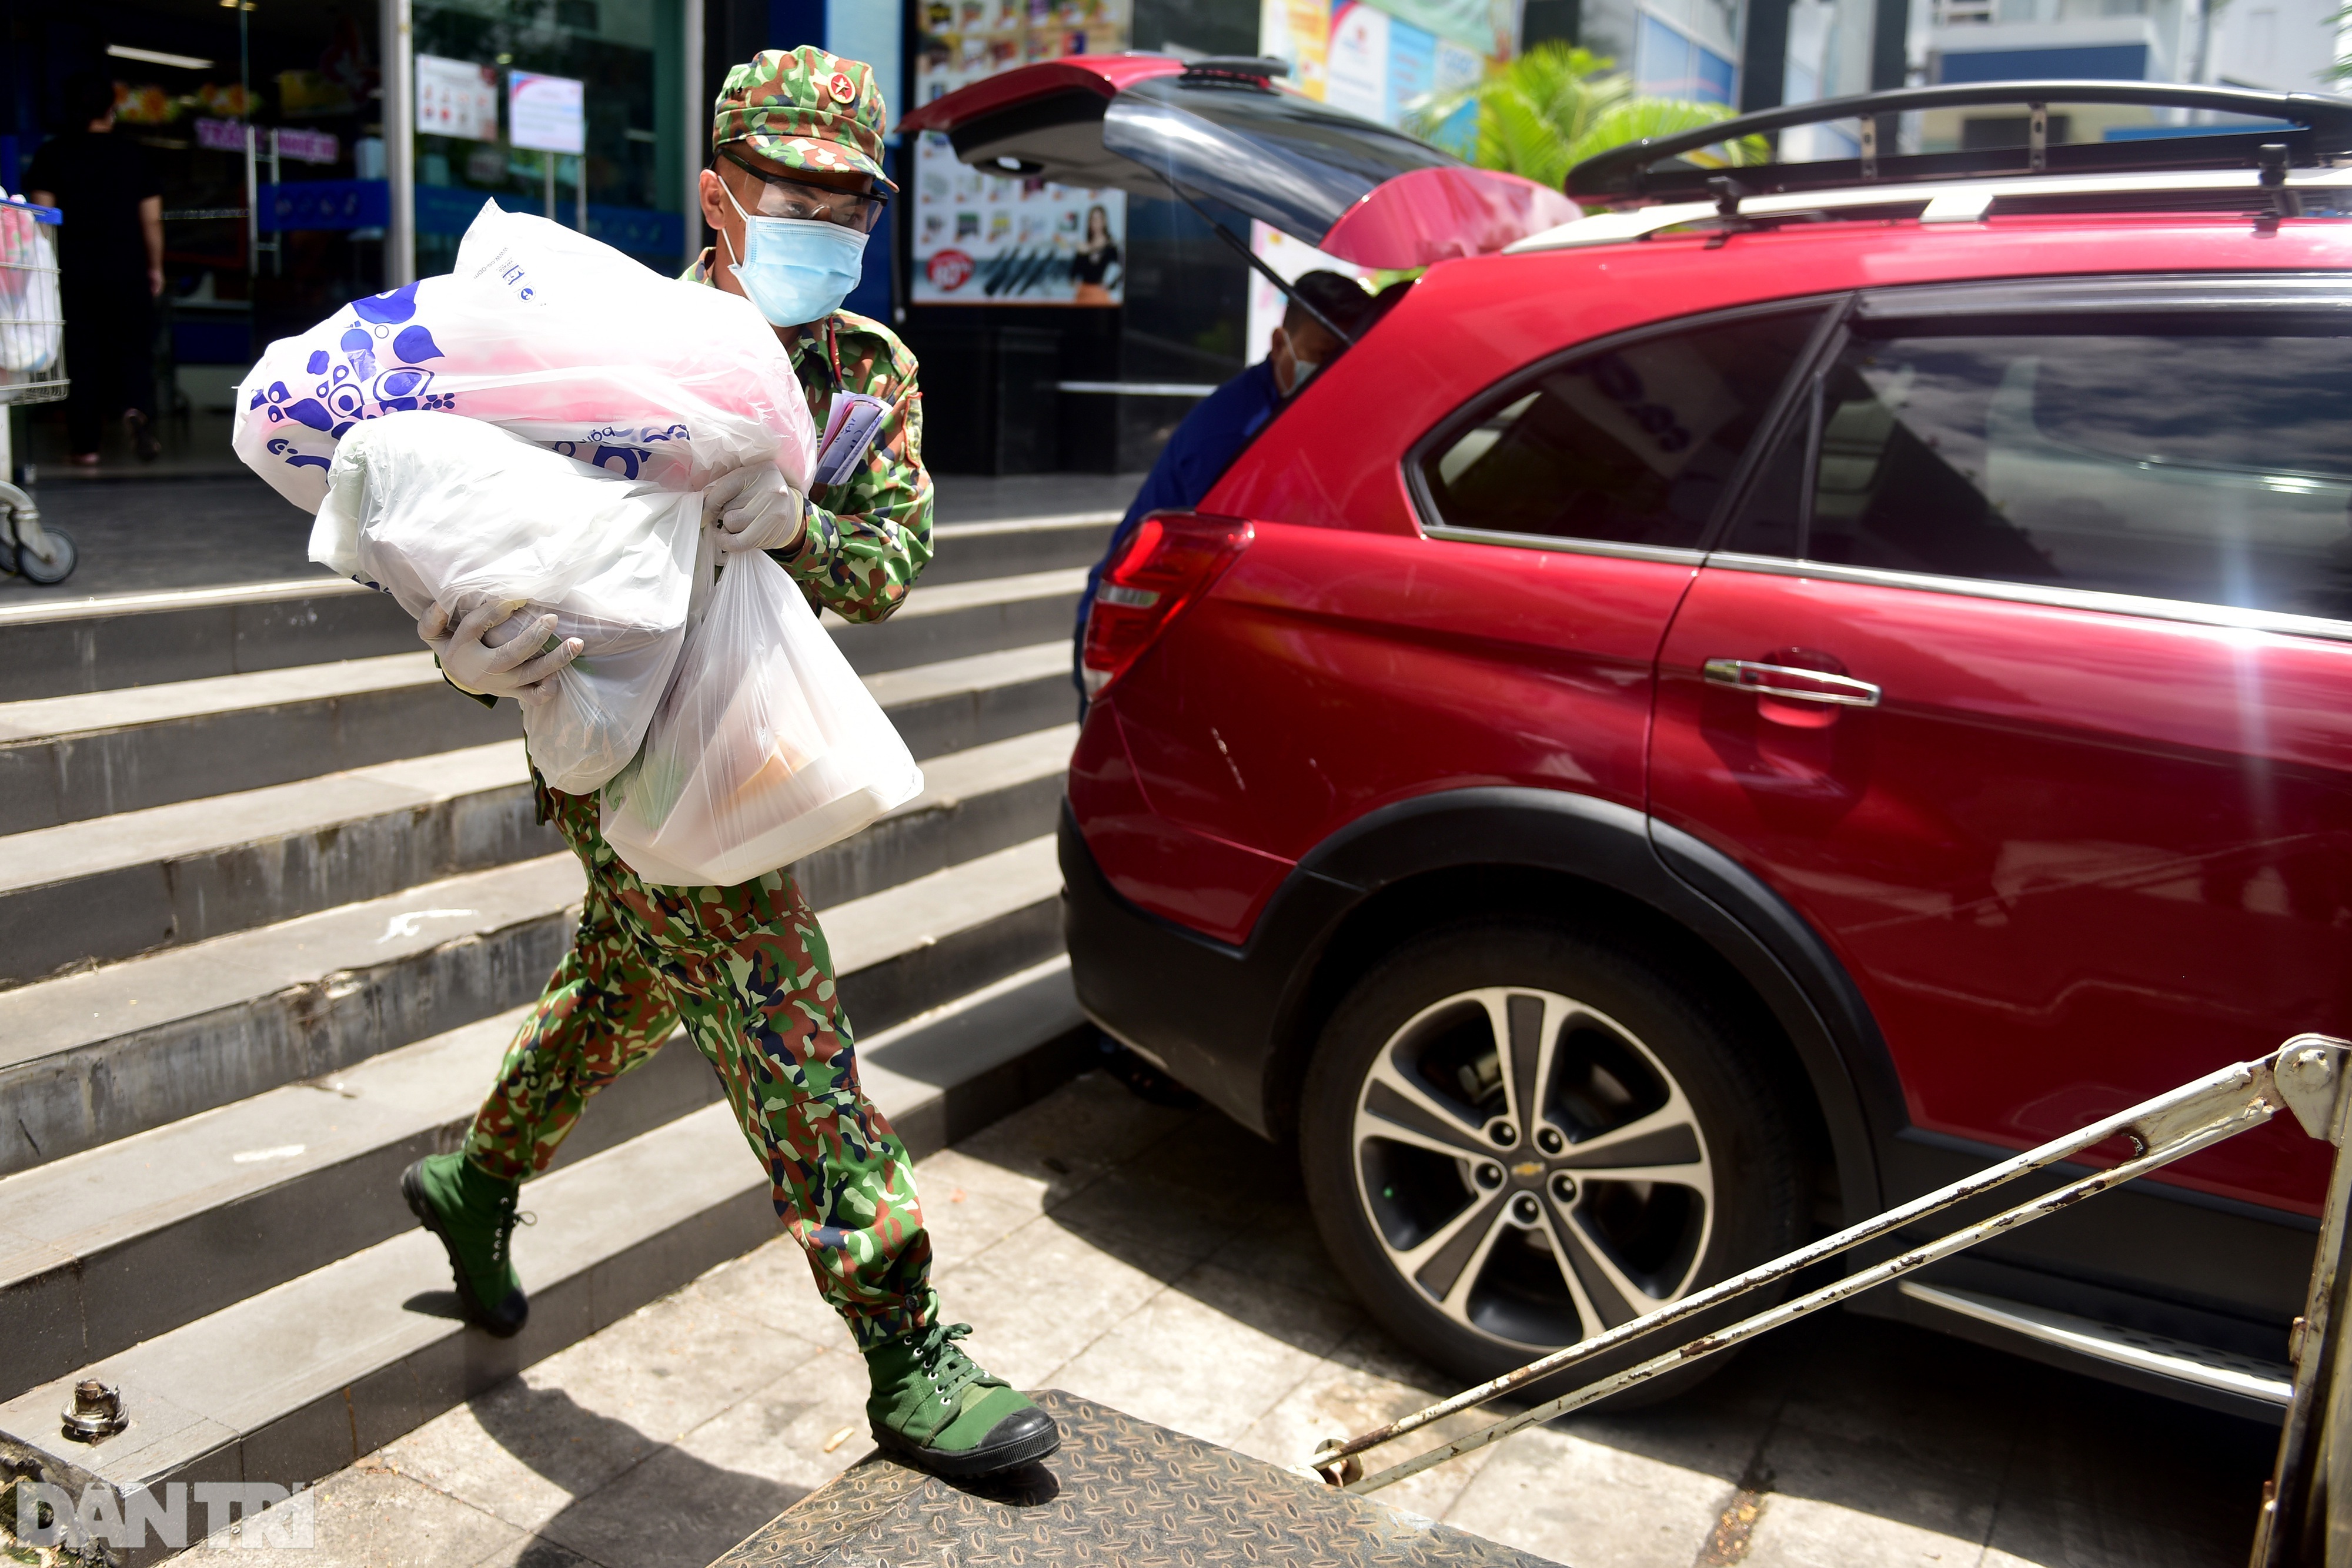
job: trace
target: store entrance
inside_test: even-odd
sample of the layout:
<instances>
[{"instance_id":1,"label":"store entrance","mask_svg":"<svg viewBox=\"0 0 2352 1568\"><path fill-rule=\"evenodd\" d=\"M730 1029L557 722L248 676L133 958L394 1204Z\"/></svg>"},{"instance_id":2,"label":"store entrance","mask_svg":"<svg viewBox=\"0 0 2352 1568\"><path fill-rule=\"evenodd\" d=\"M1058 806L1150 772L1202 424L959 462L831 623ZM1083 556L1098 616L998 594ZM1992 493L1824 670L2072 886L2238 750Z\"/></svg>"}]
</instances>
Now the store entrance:
<instances>
[{"instance_id":1,"label":"store entrance","mask_svg":"<svg viewBox=\"0 0 2352 1568\"><path fill-rule=\"evenodd\" d=\"M682 8L676 0L537 0L496 5L478 0L414 0L415 272L425 277L451 270L462 235L488 201L580 230L667 274L676 274L689 257L682 193L691 154L684 138Z\"/></svg>"},{"instance_id":2,"label":"store entrance","mask_svg":"<svg viewBox=\"0 0 2352 1568\"><path fill-rule=\"evenodd\" d=\"M110 407L95 466L74 465L63 404L25 411L16 458L37 465L41 480L243 473L228 446L232 395L260 345L310 325L347 300L383 289L388 204L381 113L378 8L373 0L112 0L77 17L19 9L15 36L26 66L10 73L0 144L0 185L17 191L44 137L66 129L68 85L78 73L100 72L114 83L116 134L137 143L163 193L164 286L155 303L154 373L159 455L142 462L116 408Z\"/></svg>"}]
</instances>

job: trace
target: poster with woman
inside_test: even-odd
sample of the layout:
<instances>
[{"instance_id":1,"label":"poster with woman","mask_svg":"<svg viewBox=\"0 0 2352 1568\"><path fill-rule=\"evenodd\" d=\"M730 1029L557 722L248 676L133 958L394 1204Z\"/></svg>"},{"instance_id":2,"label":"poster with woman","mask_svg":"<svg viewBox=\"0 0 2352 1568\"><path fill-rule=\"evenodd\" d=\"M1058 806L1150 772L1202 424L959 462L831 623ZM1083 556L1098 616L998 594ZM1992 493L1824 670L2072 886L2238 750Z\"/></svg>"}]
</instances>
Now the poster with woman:
<instances>
[{"instance_id":1,"label":"poster with woman","mask_svg":"<svg viewBox=\"0 0 2352 1568\"><path fill-rule=\"evenodd\" d=\"M914 150L912 300L923 304L1118 305L1123 298L1125 194L1066 187L1040 180L982 174L958 162L945 135L927 133ZM1115 52L1127 47L1129 0L926 0L924 35L915 85L918 101L928 102L976 80L1021 65L1073 54Z\"/></svg>"}]
</instances>

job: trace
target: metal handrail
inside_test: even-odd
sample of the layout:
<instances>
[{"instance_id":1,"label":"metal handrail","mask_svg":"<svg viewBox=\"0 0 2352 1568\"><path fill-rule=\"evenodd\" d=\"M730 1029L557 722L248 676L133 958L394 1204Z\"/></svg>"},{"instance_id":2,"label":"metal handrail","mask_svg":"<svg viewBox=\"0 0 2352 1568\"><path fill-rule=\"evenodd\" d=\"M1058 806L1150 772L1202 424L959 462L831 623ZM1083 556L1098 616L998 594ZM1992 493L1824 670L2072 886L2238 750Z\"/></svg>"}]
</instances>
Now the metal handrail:
<instances>
[{"instance_id":1,"label":"metal handrail","mask_svg":"<svg viewBox=\"0 0 2352 1568\"><path fill-rule=\"evenodd\" d=\"M2219 1071L1895 1207L1599 1335L1557 1351L1444 1401L1349 1438L1325 1441L1307 1463L1327 1483L1360 1494L1376 1490L1739 1343L1990 1239L2021 1228L2268 1122L2282 1110L2291 1111L2308 1134L2343 1146L2352 1096L2340 1092L2352 1062L2352 1045L2331 1037L2301 1034L2265 1057ZM2119 1137L2129 1141L2129 1159L1860 1271L1539 1404L1368 1477L1361 1474L1357 1456L1444 1418L1496 1400L1756 1291L1787 1281L1807 1268ZM2337 1158L2306 1324L2294 1357L2298 1373L2287 1433L2307 1432L2323 1357L2302 1353L2329 1340L2327 1301L2337 1290L2347 1207L2352 1207L2352 1162ZM2287 1449L2283 1441L2282 1472L2273 1495L2288 1500ZM2295 1455L2315 1450L2305 1437ZM2298 1427L2292 1411L2306 1413Z\"/></svg>"}]
</instances>

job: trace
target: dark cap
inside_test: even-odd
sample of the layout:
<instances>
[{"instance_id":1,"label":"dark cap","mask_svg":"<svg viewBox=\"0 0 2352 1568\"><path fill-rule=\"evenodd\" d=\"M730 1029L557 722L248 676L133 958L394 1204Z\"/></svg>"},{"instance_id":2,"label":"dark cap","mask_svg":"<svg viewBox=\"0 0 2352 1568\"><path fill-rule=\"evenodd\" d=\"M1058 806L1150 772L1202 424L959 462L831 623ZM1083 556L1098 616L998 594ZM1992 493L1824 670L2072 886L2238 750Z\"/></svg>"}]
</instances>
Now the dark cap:
<instances>
[{"instance_id":1,"label":"dark cap","mask_svg":"<svg viewBox=\"0 0 2352 1568\"><path fill-rule=\"evenodd\" d=\"M1286 309L1283 325L1289 331L1314 319L1297 302L1300 298L1348 334L1353 335L1372 313L1373 298L1361 283L1352 277L1328 270L1315 270L1303 273L1291 283L1297 296Z\"/></svg>"}]
</instances>

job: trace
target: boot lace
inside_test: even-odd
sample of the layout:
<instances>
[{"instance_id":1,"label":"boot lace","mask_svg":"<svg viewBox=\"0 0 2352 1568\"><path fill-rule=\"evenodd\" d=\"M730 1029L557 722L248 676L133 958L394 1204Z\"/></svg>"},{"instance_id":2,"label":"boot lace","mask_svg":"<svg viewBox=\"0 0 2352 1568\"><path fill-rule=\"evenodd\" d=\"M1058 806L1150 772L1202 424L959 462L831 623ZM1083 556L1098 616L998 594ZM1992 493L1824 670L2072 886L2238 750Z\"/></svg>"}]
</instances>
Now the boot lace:
<instances>
[{"instance_id":1,"label":"boot lace","mask_svg":"<svg viewBox=\"0 0 2352 1568\"><path fill-rule=\"evenodd\" d=\"M536 1213L526 1211L519 1212L516 1200L512 1197L499 1200L490 1250L491 1260L494 1266L502 1268L506 1264L511 1235L517 1225L531 1226L536 1224Z\"/></svg>"},{"instance_id":2,"label":"boot lace","mask_svg":"<svg viewBox=\"0 0 2352 1568\"><path fill-rule=\"evenodd\" d=\"M990 1375L953 1343L973 1332L970 1323L933 1324L918 1349L919 1363L926 1377L934 1385L941 1407L951 1407L963 1389L976 1385L1004 1385L1003 1380Z\"/></svg>"}]
</instances>

